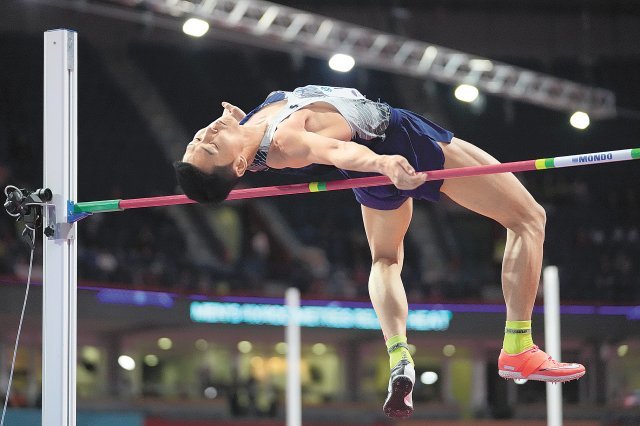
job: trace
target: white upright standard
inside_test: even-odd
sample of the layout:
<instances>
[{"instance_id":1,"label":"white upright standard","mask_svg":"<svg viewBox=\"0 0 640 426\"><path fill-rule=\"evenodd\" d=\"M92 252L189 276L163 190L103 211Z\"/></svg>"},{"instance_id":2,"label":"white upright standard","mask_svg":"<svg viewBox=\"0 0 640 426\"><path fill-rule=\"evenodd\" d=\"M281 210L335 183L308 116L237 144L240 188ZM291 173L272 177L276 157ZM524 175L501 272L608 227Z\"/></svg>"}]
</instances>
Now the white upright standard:
<instances>
[{"instance_id":1,"label":"white upright standard","mask_svg":"<svg viewBox=\"0 0 640 426\"><path fill-rule=\"evenodd\" d=\"M53 30L44 33L44 114L43 137L44 188L49 188L53 193L52 204L45 209L44 224L50 236L43 238L43 293L42 400L42 426L76 426L76 376L77 268L76 264L77 252L75 237L76 225L68 223L67 204L69 200L76 200L77 136L77 75L77 33L67 30Z\"/></svg>"},{"instance_id":2,"label":"white upright standard","mask_svg":"<svg viewBox=\"0 0 640 426\"><path fill-rule=\"evenodd\" d=\"M545 352L560 363L561 360L560 323L559 275L557 266L546 266L543 272L544 312L545 346ZM546 388L547 410L547 426L562 426L563 422L562 403L562 385L559 383L552 383L546 382Z\"/></svg>"},{"instance_id":3,"label":"white upright standard","mask_svg":"<svg viewBox=\"0 0 640 426\"><path fill-rule=\"evenodd\" d=\"M297 288L291 287L286 290L285 295L285 303L287 308L288 320L286 328L287 360L286 410L286 426L301 426L301 385L300 362L301 351L300 322L300 293Z\"/></svg>"}]
</instances>

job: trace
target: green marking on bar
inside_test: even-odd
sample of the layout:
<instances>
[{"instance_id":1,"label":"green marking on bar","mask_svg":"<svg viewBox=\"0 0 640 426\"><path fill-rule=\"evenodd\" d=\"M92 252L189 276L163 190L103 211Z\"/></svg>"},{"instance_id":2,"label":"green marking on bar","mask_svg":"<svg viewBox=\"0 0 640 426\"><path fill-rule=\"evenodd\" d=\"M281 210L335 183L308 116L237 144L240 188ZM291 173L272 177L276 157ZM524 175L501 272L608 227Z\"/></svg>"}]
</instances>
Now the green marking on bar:
<instances>
[{"instance_id":1,"label":"green marking on bar","mask_svg":"<svg viewBox=\"0 0 640 426\"><path fill-rule=\"evenodd\" d=\"M554 168L555 166L555 159L553 158L546 158L545 161L545 167L548 168Z\"/></svg>"},{"instance_id":2,"label":"green marking on bar","mask_svg":"<svg viewBox=\"0 0 640 426\"><path fill-rule=\"evenodd\" d=\"M114 200L106 200L87 202L82 202L74 204L74 213L89 213L108 212L119 211L123 210L119 207L120 199L116 199Z\"/></svg>"},{"instance_id":3,"label":"green marking on bar","mask_svg":"<svg viewBox=\"0 0 640 426\"><path fill-rule=\"evenodd\" d=\"M631 149L631 157L634 159L639 159L640 157L640 148L634 148L636 149Z\"/></svg>"},{"instance_id":4,"label":"green marking on bar","mask_svg":"<svg viewBox=\"0 0 640 426\"><path fill-rule=\"evenodd\" d=\"M327 186L326 182L310 182L309 185L309 191L312 192L316 192L327 191Z\"/></svg>"}]
</instances>

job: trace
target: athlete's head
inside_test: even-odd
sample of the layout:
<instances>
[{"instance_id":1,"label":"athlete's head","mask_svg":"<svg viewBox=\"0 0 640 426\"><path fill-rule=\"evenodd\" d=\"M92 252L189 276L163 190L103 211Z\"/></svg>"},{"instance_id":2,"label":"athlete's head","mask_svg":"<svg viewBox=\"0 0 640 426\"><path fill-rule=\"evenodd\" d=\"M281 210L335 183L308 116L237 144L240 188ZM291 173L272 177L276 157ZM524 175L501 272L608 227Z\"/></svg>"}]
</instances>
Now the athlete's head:
<instances>
[{"instance_id":1,"label":"athlete's head","mask_svg":"<svg viewBox=\"0 0 640 426\"><path fill-rule=\"evenodd\" d=\"M199 202L220 202L224 200L246 170L248 164L243 152L243 146L242 130L237 120L232 115L224 115L208 126L198 131L191 142L187 146L182 161L174 163L178 182L187 196L192 199Z\"/></svg>"}]
</instances>

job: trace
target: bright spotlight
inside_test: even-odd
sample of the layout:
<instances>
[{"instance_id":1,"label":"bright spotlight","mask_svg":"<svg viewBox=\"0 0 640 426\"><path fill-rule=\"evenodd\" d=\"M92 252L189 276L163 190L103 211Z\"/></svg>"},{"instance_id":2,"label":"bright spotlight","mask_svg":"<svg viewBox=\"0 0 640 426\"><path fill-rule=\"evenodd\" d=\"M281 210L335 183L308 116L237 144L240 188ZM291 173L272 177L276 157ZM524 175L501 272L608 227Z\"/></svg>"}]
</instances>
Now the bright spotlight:
<instances>
[{"instance_id":1,"label":"bright spotlight","mask_svg":"<svg viewBox=\"0 0 640 426\"><path fill-rule=\"evenodd\" d=\"M423 373L422 373L420 377L420 381L424 384L427 385L431 385L437 382L438 378L438 374L435 372L431 371L427 371Z\"/></svg>"},{"instance_id":2,"label":"bright spotlight","mask_svg":"<svg viewBox=\"0 0 640 426\"><path fill-rule=\"evenodd\" d=\"M206 21L196 18L189 18L183 25L183 32L188 35L195 37L200 37L207 33L209 29L209 25Z\"/></svg>"},{"instance_id":3,"label":"bright spotlight","mask_svg":"<svg viewBox=\"0 0 640 426\"><path fill-rule=\"evenodd\" d=\"M578 129L583 130L587 128L590 124L590 119L588 114L584 112L580 111L576 111L570 118L570 124L574 127Z\"/></svg>"},{"instance_id":4,"label":"bright spotlight","mask_svg":"<svg viewBox=\"0 0 640 426\"><path fill-rule=\"evenodd\" d=\"M474 86L466 84L460 84L455 90L454 94L457 99L463 102L471 103L477 99L479 95L479 90Z\"/></svg>"},{"instance_id":5,"label":"bright spotlight","mask_svg":"<svg viewBox=\"0 0 640 426\"><path fill-rule=\"evenodd\" d=\"M525 385L523 384L527 383L528 379L514 379L514 382L519 385Z\"/></svg>"},{"instance_id":6,"label":"bright spotlight","mask_svg":"<svg viewBox=\"0 0 640 426\"><path fill-rule=\"evenodd\" d=\"M347 72L351 70L355 65L355 61L353 57L349 55L345 54L334 54L329 60L329 67L335 71L342 72Z\"/></svg>"},{"instance_id":7,"label":"bright spotlight","mask_svg":"<svg viewBox=\"0 0 640 426\"><path fill-rule=\"evenodd\" d=\"M128 371L131 371L135 369L135 360L129 356L125 355L121 355L118 359L118 363L120 367Z\"/></svg>"}]
</instances>

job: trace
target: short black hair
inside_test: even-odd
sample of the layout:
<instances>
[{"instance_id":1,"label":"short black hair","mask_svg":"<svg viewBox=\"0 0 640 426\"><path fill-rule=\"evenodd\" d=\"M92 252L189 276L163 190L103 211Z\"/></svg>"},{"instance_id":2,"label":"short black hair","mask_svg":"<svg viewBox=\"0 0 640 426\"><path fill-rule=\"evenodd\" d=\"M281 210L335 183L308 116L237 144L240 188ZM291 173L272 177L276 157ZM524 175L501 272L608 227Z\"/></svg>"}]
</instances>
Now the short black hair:
<instances>
[{"instance_id":1,"label":"short black hair","mask_svg":"<svg viewBox=\"0 0 640 426\"><path fill-rule=\"evenodd\" d=\"M214 170L209 173L204 172L189 163L177 161L173 164L178 182L187 197L195 201L203 203L219 203L225 200L239 179L231 167L231 165L215 167Z\"/></svg>"}]
</instances>

